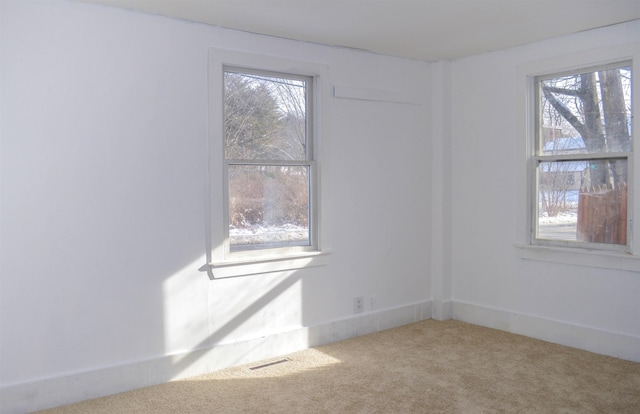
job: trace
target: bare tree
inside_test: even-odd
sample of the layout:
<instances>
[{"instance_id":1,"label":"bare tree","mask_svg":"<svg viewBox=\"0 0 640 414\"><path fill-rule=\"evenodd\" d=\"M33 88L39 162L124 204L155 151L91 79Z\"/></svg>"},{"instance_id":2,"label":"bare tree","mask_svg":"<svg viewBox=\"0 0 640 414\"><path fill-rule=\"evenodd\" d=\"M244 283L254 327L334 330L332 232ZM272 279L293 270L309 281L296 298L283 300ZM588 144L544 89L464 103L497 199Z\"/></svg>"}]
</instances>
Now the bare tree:
<instances>
[{"instance_id":1,"label":"bare tree","mask_svg":"<svg viewBox=\"0 0 640 414\"><path fill-rule=\"evenodd\" d=\"M297 80L252 73L225 72L224 127L225 159L233 161L227 166L229 203L229 221L231 228L285 227L293 225L308 229L309 209L309 174L307 165L295 161L306 161L306 109L305 82ZM279 235L273 231L252 237L248 242L242 237L230 237L232 246L272 243L278 241ZM309 239L308 230L295 236L294 242L301 243Z\"/></svg>"},{"instance_id":2,"label":"bare tree","mask_svg":"<svg viewBox=\"0 0 640 414\"><path fill-rule=\"evenodd\" d=\"M631 76L630 67L621 65L542 80L540 84L541 99L540 104L541 126L546 125L555 131L560 128L564 137L579 137L584 145L577 153L584 154L577 162L583 169L577 206L568 207L577 211L576 239L595 242L626 244L626 221L627 155L631 148L630 120L631 106ZM565 177L570 177L562 167L576 162L576 158L553 157L540 163L539 188L540 212L545 211L551 217L564 207L567 188ZM573 152L562 150L552 155L570 154ZM545 150L551 142L544 141Z\"/></svg>"},{"instance_id":3,"label":"bare tree","mask_svg":"<svg viewBox=\"0 0 640 414\"><path fill-rule=\"evenodd\" d=\"M623 87L623 73L628 73L630 68L615 68L571 76L542 82L542 90L545 102L555 109L582 138L588 153L599 153L628 151L631 146L626 98L628 96ZM589 177L592 186L622 183L627 181L626 164L618 161L595 160L590 162Z\"/></svg>"}]
</instances>

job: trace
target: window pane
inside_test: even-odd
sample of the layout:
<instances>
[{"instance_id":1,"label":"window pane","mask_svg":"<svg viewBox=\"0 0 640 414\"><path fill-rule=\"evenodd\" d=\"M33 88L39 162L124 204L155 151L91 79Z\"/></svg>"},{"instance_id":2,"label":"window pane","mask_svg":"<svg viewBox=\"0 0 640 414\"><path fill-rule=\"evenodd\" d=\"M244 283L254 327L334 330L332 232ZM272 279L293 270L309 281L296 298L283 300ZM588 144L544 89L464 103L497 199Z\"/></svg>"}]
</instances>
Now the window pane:
<instances>
[{"instance_id":1,"label":"window pane","mask_svg":"<svg viewBox=\"0 0 640 414\"><path fill-rule=\"evenodd\" d=\"M231 251L293 246L310 246L309 215L309 166L229 165L229 232Z\"/></svg>"},{"instance_id":2,"label":"window pane","mask_svg":"<svg viewBox=\"0 0 640 414\"><path fill-rule=\"evenodd\" d=\"M614 177L626 177L627 159L610 159L600 160L541 162L538 168L538 212L537 217L538 225L537 238L542 239L626 245L627 241L627 182ZM608 185L592 185L594 177L603 175L607 177Z\"/></svg>"},{"instance_id":3,"label":"window pane","mask_svg":"<svg viewBox=\"0 0 640 414\"><path fill-rule=\"evenodd\" d=\"M305 80L274 77L246 73L224 72L224 124L225 158L243 160L307 160L306 111L306 84Z\"/></svg>"},{"instance_id":4,"label":"window pane","mask_svg":"<svg viewBox=\"0 0 640 414\"><path fill-rule=\"evenodd\" d=\"M539 138L538 155L576 154L585 153L589 154L613 152L626 152L631 150L631 73L630 66L612 68L604 68L586 72L543 79L538 81L539 95Z\"/></svg>"}]
</instances>

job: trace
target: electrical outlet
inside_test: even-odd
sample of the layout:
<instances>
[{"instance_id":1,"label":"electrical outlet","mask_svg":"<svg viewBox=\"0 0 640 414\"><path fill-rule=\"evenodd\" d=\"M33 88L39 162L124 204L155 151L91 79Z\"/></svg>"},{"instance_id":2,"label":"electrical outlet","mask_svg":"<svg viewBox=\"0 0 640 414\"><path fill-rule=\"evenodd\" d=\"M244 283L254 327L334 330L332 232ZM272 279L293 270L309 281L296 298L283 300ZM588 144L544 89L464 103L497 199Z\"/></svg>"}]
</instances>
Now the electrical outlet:
<instances>
[{"instance_id":1,"label":"electrical outlet","mask_svg":"<svg viewBox=\"0 0 640 414\"><path fill-rule=\"evenodd\" d=\"M364 306L364 299L361 295L360 297L354 297L354 313L359 313L363 312Z\"/></svg>"}]
</instances>

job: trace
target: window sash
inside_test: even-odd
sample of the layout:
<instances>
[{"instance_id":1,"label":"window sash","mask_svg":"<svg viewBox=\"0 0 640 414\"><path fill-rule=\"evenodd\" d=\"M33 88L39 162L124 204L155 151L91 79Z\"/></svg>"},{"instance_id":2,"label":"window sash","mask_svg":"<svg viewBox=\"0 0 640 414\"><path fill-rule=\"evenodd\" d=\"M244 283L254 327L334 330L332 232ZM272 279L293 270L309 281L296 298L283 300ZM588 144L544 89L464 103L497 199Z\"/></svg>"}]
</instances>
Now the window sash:
<instances>
[{"instance_id":1,"label":"window sash","mask_svg":"<svg viewBox=\"0 0 640 414\"><path fill-rule=\"evenodd\" d=\"M530 172L531 186L531 198L532 204L530 220L530 244L554 247L562 247L581 248L608 251L620 251L631 252L631 221L632 213L631 190L627 192L626 210L628 215L626 222L626 243L622 244L582 241L583 240L555 239L541 237L540 227L541 207L540 193L546 189L540 184L541 176L540 166L544 163L580 162L615 160L621 160L625 162L628 169L628 174L626 183L627 189L632 188L633 174L632 161L633 131L629 130L631 142L631 150L623 152L594 152L547 154L543 154L544 139L542 133L542 82L567 76L575 76L587 73L633 66L631 61L613 62L613 63L554 73L537 76L533 79L533 91L535 114L533 149L531 156ZM629 117L633 120L633 111Z\"/></svg>"},{"instance_id":2,"label":"window sash","mask_svg":"<svg viewBox=\"0 0 640 414\"><path fill-rule=\"evenodd\" d=\"M292 162L309 161L314 160L314 129L315 118L314 115L314 92L315 84L314 77L305 75L300 75L282 72L241 67L237 66L224 65L222 72L223 78L226 73L231 73L241 75L253 75L260 78L285 79L304 82L305 86L304 96L305 102L305 157ZM279 158L269 159L231 159L227 158L224 150L223 155L225 161L238 161L247 162L252 161L269 163L274 161L285 162L288 160ZM226 91L223 79L223 100L225 99ZM225 141L225 137L223 137L223 146Z\"/></svg>"},{"instance_id":3,"label":"window sash","mask_svg":"<svg viewBox=\"0 0 640 414\"><path fill-rule=\"evenodd\" d=\"M316 198L314 186L316 162L275 162L269 161L265 162L251 161L229 161L225 163L225 216L224 229L225 251L229 254L235 256L242 254L250 254L250 252L270 250L277 253L307 251L316 249L316 220L313 219L316 217ZM307 240L304 244L293 242L267 242L233 246L231 242L231 228L230 199L229 188L231 184L228 177L230 169L239 166L272 167L301 167L306 168L308 174L306 178L307 192L307 227L308 235Z\"/></svg>"},{"instance_id":4,"label":"window sash","mask_svg":"<svg viewBox=\"0 0 640 414\"><path fill-rule=\"evenodd\" d=\"M315 82L313 77L286 73L224 65L222 74L228 73L247 74L265 78L286 79L301 81L305 83L304 97L305 101L304 117L305 121L305 159L227 159L223 148L223 204L223 254L227 259L236 260L251 259L258 255L284 256L304 252L316 251L318 247L318 208L317 167L314 158L314 92ZM229 170L235 166L303 167L307 168L308 174L307 181L308 203L308 242L301 244L283 242L279 243L257 243L252 246L233 247L231 243L230 231L231 217L230 219ZM223 99L226 92L223 85ZM223 138L223 147L225 144L225 138Z\"/></svg>"}]
</instances>

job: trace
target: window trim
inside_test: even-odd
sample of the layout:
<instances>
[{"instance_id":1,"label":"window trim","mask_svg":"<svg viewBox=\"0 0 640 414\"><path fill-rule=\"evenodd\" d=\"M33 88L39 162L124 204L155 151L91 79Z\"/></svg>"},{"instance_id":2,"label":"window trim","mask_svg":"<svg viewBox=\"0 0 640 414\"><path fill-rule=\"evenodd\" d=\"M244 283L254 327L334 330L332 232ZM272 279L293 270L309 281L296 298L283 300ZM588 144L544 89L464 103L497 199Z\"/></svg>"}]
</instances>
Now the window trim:
<instances>
[{"instance_id":1,"label":"window trim","mask_svg":"<svg viewBox=\"0 0 640 414\"><path fill-rule=\"evenodd\" d=\"M628 153L629 177L628 193L629 201L628 217L629 223L628 244L621 249L595 249L593 244L585 246L537 243L535 239L535 219L534 192L536 188L536 155L535 151L536 139L536 78L593 68L598 68L630 61L632 74L640 73L640 49L637 44L630 43L611 47L585 50L522 64L517 67L518 97L518 129L525 138L518 140L517 151L518 168L517 173L518 182L527 184L518 188L516 192L517 219L515 248L516 256L525 259L640 272L640 251L638 243L634 243L634 234L640 234L640 224L632 219L639 216L640 205L633 190L634 184L637 180L634 166L640 165L640 154L635 149L640 123L637 116L632 119L632 151ZM635 112L640 108L640 82L632 82L632 106Z\"/></svg>"},{"instance_id":2,"label":"window trim","mask_svg":"<svg viewBox=\"0 0 640 414\"><path fill-rule=\"evenodd\" d=\"M327 178L327 160L323 158L321 166L319 159L324 153L321 148L322 136L327 129L323 122L321 104L327 92L323 82L328 72L327 66L319 63L298 61L276 57L211 48L209 52L208 82L209 118L209 193L207 209L207 237L206 264L199 269L208 273L211 279L251 275L325 265L330 252L326 224L326 197L323 193L321 185ZM224 115L223 96L224 92L223 79L225 70L253 72L265 74L280 74L294 78L298 76L310 82L312 92L308 106L312 113L311 132L312 136L306 160L294 162L298 165L309 165L312 170L310 176L310 245L233 252L229 250L228 211L227 165L236 163L240 160L227 160L224 155L223 125ZM244 165L247 160L241 160Z\"/></svg>"}]
</instances>

